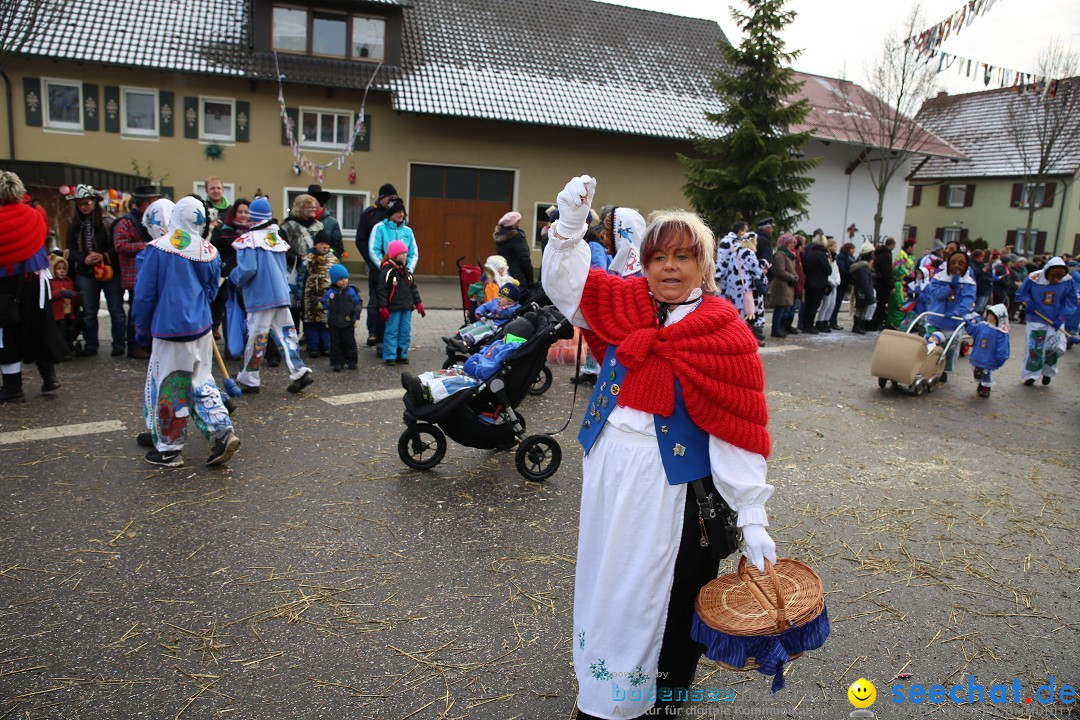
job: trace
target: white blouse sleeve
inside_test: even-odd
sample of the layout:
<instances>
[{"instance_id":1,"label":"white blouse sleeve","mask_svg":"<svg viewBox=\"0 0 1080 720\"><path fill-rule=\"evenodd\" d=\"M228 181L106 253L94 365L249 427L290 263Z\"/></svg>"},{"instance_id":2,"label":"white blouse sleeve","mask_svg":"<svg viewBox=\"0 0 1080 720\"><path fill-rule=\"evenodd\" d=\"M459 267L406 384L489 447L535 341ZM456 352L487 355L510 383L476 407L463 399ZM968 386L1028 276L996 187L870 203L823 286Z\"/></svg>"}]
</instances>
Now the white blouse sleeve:
<instances>
[{"instance_id":1,"label":"white blouse sleeve","mask_svg":"<svg viewBox=\"0 0 1080 720\"><path fill-rule=\"evenodd\" d=\"M764 456L737 447L715 436L709 436L710 459L714 484L721 496L738 515L737 523L740 528L748 524L769 525L765 506L775 487L766 483L767 465Z\"/></svg>"},{"instance_id":2,"label":"white blouse sleeve","mask_svg":"<svg viewBox=\"0 0 1080 720\"><path fill-rule=\"evenodd\" d=\"M543 255L542 274L542 285L548 297L564 316L570 319L573 325L587 329L589 327L579 309L581 299L590 268L591 254L588 244L582 239L563 240L550 233L550 238Z\"/></svg>"}]
</instances>

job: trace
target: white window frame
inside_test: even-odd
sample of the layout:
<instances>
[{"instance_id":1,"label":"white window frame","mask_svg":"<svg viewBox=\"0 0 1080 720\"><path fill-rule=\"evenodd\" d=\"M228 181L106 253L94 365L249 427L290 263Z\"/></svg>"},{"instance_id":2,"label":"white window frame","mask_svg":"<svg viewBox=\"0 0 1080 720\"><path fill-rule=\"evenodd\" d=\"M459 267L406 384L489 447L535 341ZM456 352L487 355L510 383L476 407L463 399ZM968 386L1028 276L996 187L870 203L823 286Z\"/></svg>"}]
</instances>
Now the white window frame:
<instances>
[{"instance_id":1,"label":"white window frame","mask_svg":"<svg viewBox=\"0 0 1080 720\"><path fill-rule=\"evenodd\" d=\"M223 183L224 193L224 197L229 200L230 204L237 199L236 194L235 183ZM205 199L207 197L206 192L205 181L195 181L193 184L193 194Z\"/></svg>"},{"instance_id":2,"label":"white window frame","mask_svg":"<svg viewBox=\"0 0 1080 720\"><path fill-rule=\"evenodd\" d=\"M1032 196L1034 196L1035 204L1038 208L1044 206L1046 202L1046 183L1024 183L1022 187L1022 193L1020 207L1025 208L1031 207Z\"/></svg>"},{"instance_id":3,"label":"white window frame","mask_svg":"<svg viewBox=\"0 0 1080 720\"><path fill-rule=\"evenodd\" d=\"M961 236L963 228L956 226L958 227L947 227L942 229L942 240L946 245L951 242L959 244L961 243Z\"/></svg>"},{"instance_id":4,"label":"white window frame","mask_svg":"<svg viewBox=\"0 0 1080 720\"><path fill-rule=\"evenodd\" d=\"M83 86L81 81L59 78L41 77L42 85L43 125L46 129L73 132L84 132L83 115ZM78 107L78 123L72 123L52 120L50 116L50 107L48 89L50 84L78 87L79 96Z\"/></svg>"},{"instance_id":5,"label":"white window frame","mask_svg":"<svg viewBox=\"0 0 1080 720\"><path fill-rule=\"evenodd\" d=\"M331 205L329 212L340 224L343 216L343 207L340 199L345 196L362 197L362 205L365 209L370 203L371 194L367 191L337 189L330 187L324 187L324 190L331 193ZM290 193L304 194L308 191L306 186L298 187L286 186L283 190L283 206L282 221L291 214L292 203L289 197ZM356 229L341 227L343 239L356 240Z\"/></svg>"},{"instance_id":6,"label":"white window frame","mask_svg":"<svg viewBox=\"0 0 1080 720\"><path fill-rule=\"evenodd\" d=\"M961 185L948 185L948 194L946 200L946 207L953 208L961 208L965 206L967 188L967 184ZM960 194L960 199L958 204L954 201L954 196L958 191Z\"/></svg>"},{"instance_id":7,"label":"white window frame","mask_svg":"<svg viewBox=\"0 0 1080 720\"><path fill-rule=\"evenodd\" d=\"M296 131L300 147L321 150L340 151L344 146L336 141L328 143L303 139L303 125L304 113L317 113L321 116L328 114L349 117L349 137L356 121L356 114L350 110L345 110L330 108L322 108L301 106L298 110ZM321 117L316 126L321 129Z\"/></svg>"},{"instance_id":8,"label":"white window frame","mask_svg":"<svg viewBox=\"0 0 1080 720\"><path fill-rule=\"evenodd\" d=\"M906 207L913 207L914 200L915 186L910 183L907 187L907 192Z\"/></svg>"},{"instance_id":9,"label":"white window frame","mask_svg":"<svg viewBox=\"0 0 1080 720\"><path fill-rule=\"evenodd\" d=\"M1034 255L1035 247L1038 240L1039 228L1033 227L1029 238L1026 234L1026 228L1020 228L1016 230L1014 249L1018 255L1025 256ZM1030 239L1030 244L1026 241Z\"/></svg>"},{"instance_id":10,"label":"white window frame","mask_svg":"<svg viewBox=\"0 0 1080 720\"><path fill-rule=\"evenodd\" d=\"M533 214L530 224L529 222L530 231L535 231L535 226L536 218L554 203L548 202L535 202ZM541 249L540 240L540 233L536 232L534 236L530 238L530 249L539 251Z\"/></svg>"},{"instance_id":11,"label":"white window frame","mask_svg":"<svg viewBox=\"0 0 1080 720\"><path fill-rule=\"evenodd\" d=\"M201 141L235 143L236 123L236 100L232 98L205 96L199 96L198 101L199 108L198 113L198 134ZM223 135L207 133L204 126L205 108L205 102L225 104L229 105L232 111L231 114L230 132L227 136Z\"/></svg>"},{"instance_id":12,"label":"white window frame","mask_svg":"<svg viewBox=\"0 0 1080 720\"><path fill-rule=\"evenodd\" d=\"M160 101L158 89L128 86L122 86L120 90L121 102L121 110L120 115L122 135L133 138L156 139L160 138L160 122L159 111ZM154 119L154 127L152 131L139 128L129 128L127 124L127 101L129 92L153 95Z\"/></svg>"}]
</instances>

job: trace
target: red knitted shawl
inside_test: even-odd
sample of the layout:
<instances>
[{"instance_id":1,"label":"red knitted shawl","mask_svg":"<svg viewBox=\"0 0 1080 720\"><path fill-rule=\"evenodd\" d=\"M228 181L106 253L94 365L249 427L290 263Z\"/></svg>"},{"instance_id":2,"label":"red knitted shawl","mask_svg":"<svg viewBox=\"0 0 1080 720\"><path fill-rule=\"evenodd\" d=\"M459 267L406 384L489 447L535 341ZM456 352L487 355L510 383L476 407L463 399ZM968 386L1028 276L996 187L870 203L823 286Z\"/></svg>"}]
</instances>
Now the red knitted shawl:
<instances>
[{"instance_id":1,"label":"red knitted shawl","mask_svg":"<svg viewBox=\"0 0 1080 720\"><path fill-rule=\"evenodd\" d=\"M23 203L0 204L0 268L10 268L33 257L44 245L47 233L47 225L41 211Z\"/></svg>"},{"instance_id":2,"label":"red knitted shawl","mask_svg":"<svg viewBox=\"0 0 1080 720\"><path fill-rule=\"evenodd\" d=\"M583 333L595 357L601 361L609 344L617 345L616 356L628 370L618 397L618 405L668 417L674 410L674 380L679 379L690 418L701 428L735 446L768 457L770 450L767 407L764 394L764 375L755 338L731 304L715 296L705 295L700 306L676 323L659 330L656 325L656 307L649 294L646 278L622 279L594 269L589 274L579 307L591 330Z\"/></svg>"}]
</instances>

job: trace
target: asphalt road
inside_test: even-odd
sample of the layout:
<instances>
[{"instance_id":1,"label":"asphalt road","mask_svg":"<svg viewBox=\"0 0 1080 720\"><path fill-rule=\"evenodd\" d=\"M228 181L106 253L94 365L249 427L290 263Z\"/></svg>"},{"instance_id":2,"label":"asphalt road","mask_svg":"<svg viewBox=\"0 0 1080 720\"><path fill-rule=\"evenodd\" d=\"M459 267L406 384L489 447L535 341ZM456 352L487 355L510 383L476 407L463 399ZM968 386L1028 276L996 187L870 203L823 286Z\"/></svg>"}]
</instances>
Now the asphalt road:
<instances>
[{"instance_id":1,"label":"asphalt road","mask_svg":"<svg viewBox=\"0 0 1080 720\"><path fill-rule=\"evenodd\" d=\"M310 393L288 395L284 368L266 370L262 394L242 398L234 423L244 445L225 469L205 468L206 443L192 427L184 469L163 470L145 464L135 443L145 363L105 355L60 365L61 391L39 398L35 371L27 371L28 403L0 410L0 718L569 718L575 703L570 638L581 458L574 440L583 397L570 430L559 435L564 465L548 483L526 483L515 471L512 453L471 450L451 443L444 462L431 472L410 472L396 456L403 404L394 397L337 406L325 401L346 394L398 390L398 373L364 350L358 372L331 373L321 358ZM938 392L920 397L880 391L868 371L875 338L842 333L769 343L764 354L774 447L769 478L777 487L769 509L780 554L808 562L823 577L833 631L826 646L789 665L786 690L769 696L767 678L700 664L699 686L735 689L733 702L693 703L683 716L839 718L852 711L846 688L860 676L877 684L877 717L1067 717L1064 705L894 705L891 687L976 682L986 686L1020 679L1025 697L1054 677L1055 688L1080 685L1076 507L1079 355L1071 351L1050 388L1020 386L1023 327L1013 327L1013 354L989 400L978 399L966 363ZM552 390L521 405L531 433L561 428L571 407L570 367L556 367ZM461 312L434 311L414 322L413 370L436 367L443 357L440 336L457 328ZM109 430L31 441L9 433L79 423Z\"/></svg>"}]
</instances>

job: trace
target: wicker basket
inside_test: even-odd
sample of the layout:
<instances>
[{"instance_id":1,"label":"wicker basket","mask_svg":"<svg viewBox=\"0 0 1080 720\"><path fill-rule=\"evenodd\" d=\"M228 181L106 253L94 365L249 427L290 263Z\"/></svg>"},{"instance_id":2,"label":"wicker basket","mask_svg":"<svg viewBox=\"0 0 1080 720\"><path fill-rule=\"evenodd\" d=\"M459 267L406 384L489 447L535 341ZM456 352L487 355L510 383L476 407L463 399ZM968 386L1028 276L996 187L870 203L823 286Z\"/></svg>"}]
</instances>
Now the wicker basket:
<instances>
[{"instance_id":1,"label":"wicker basket","mask_svg":"<svg viewBox=\"0 0 1080 720\"><path fill-rule=\"evenodd\" d=\"M737 572L717 578L701 589L696 602L697 616L710 628L726 635L740 637L778 636L793 628L805 625L821 616L825 609L823 587L820 578L810 567L796 560L783 558L773 564L766 560L766 572L762 573L753 568L743 556L738 566ZM747 657L745 666L735 667L720 659L712 658L721 666L734 670L759 670L756 658ZM791 653L789 660L797 658L802 652Z\"/></svg>"}]
</instances>

